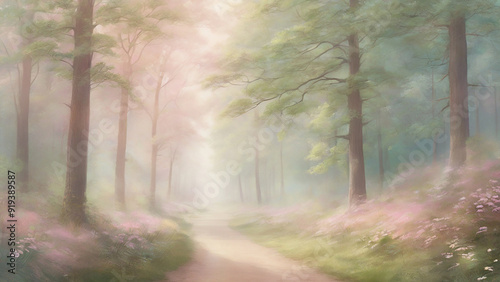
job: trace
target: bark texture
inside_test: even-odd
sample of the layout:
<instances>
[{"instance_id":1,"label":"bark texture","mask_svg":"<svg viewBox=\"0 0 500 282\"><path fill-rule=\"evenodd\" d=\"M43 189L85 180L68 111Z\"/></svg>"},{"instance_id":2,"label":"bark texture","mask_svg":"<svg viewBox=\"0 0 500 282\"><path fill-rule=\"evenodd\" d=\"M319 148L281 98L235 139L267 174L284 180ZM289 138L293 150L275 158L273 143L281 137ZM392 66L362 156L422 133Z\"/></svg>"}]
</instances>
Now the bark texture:
<instances>
[{"instance_id":1,"label":"bark texture","mask_svg":"<svg viewBox=\"0 0 500 282\"><path fill-rule=\"evenodd\" d=\"M66 182L63 206L63 218L69 220L72 224L80 225L87 222L86 212L85 211L87 178L87 161L89 122L90 104L90 72L92 59L91 42L93 30L93 0L79 0L76 12L74 34L74 49L76 52L73 61L73 69L72 92L70 121L68 137L67 154L67 169Z\"/></svg>"},{"instance_id":2,"label":"bark texture","mask_svg":"<svg viewBox=\"0 0 500 282\"><path fill-rule=\"evenodd\" d=\"M470 134L469 131L468 91L467 68L467 53L466 30L466 22L464 14L458 14L453 17L449 26L449 74L450 96L450 157L449 164L451 168L458 168L464 165L466 160L466 142Z\"/></svg>"},{"instance_id":3,"label":"bark texture","mask_svg":"<svg viewBox=\"0 0 500 282\"><path fill-rule=\"evenodd\" d=\"M352 34L348 36L349 52L349 64L350 78L349 83L350 93L348 97L348 107L350 116L349 129L349 200L350 206L355 206L362 203L366 200L366 189L365 170L363 146L363 140L362 101L359 87L352 81L356 76L360 69L360 60L359 39L357 34ZM350 8L355 10L358 6L358 0L350 0Z\"/></svg>"}]
</instances>

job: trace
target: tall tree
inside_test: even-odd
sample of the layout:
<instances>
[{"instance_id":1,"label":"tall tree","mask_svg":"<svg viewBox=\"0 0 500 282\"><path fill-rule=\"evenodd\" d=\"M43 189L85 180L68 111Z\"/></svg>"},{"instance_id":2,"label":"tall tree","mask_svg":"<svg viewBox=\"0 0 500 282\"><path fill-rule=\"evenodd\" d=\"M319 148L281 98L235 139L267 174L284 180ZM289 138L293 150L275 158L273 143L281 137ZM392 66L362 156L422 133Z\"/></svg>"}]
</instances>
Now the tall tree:
<instances>
[{"instance_id":1,"label":"tall tree","mask_svg":"<svg viewBox=\"0 0 500 282\"><path fill-rule=\"evenodd\" d=\"M117 149L115 167L115 192L116 200L120 206L125 207L125 195L126 187L125 177L129 102L132 95L134 71L141 60L144 50L154 41L164 38L165 34L160 24L170 21L178 20L178 16L168 7L167 3L159 1L129 1L118 0L111 1L102 9L100 9L100 17L102 17L107 25L116 25L116 32L122 58L122 74L125 80L129 83L130 87L121 87L120 102L119 121L117 141Z\"/></svg>"},{"instance_id":2,"label":"tall tree","mask_svg":"<svg viewBox=\"0 0 500 282\"><path fill-rule=\"evenodd\" d=\"M375 21L357 0L350 0L347 6L342 2L332 2L312 3L305 1L290 2L286 1L271 1L257 4L257 9L267 17L263 22L279 15L281 19L268 28L270 34L261 51L255 51L255 42L248 43L248 47L239 53L233 54L225 65L230 73L215 77L212 81L214 85L224 85L228 83L246 84L245 92L247 97L233 102L227 111L236 115L244 113L262 104L266 104L266 114L276 113L296 117L305 113L310 114L323 105L325 119L337 119L335 127L328 134L330 138L342 138L348 142L349 164L349 203L354 206L366 200L366 187L363 142L363 102L374 94L367 90L362 98L362 90L368 89L379 79L375 76L368 78L373 69L366 68L364 74L361 70L361 56L371 48L377 40L379 33L370 31L369 26ZM325 168L332 164L330 159L320 167ZM344 134L334 134L336 129ZM325 172L324 168L315 171ZM379 69L380 74L385 73Z\"/></svg>"},{"instance_id":3,"label":"tall tree","mask_svg":"<svg viewBox=\"0 0 500 282\"><path fill-rule=\"evenodd\" d=\"M43 58L47 58L53 50L55 43L44 40L54 34L53 26L51 26L51 21L40 19L35 20L35 15L41 14L45 14L50 11L41 1L5 1L2 5L0 11L0 16L2 19L2 25L16 25L10 36L2 41L3 49L6 53L7 57L4 63L11 64L15 64L17 69L18 80L14 88L17 93L15 97L17 134L16 135L16 157L21 163L21 169L18 173L18 184L24 190L28 190L29 172L30 163L29 160L29 127L30 105L30 97L32 85L37 76L38 72L33 76L33 67Z\"/></svg>"},{"instance_id":4,"label":"tall tree","mask_svg":"<svg viewBox=\"0 0 500 282\"><path fill-rule=\"evenodd\" d=\"M363 101L362 101L359 87L355 84L354 79L350 79L348 87L351 91L348 97L348 108L350 117L348 138L349 142L349 201L351 205L356 205L366 200L366 188L365 171L363 147ZM360 70L360 49L358 33L354 32L348 36L349 56L349 73L351 78L355 78L358 74ZM350 8L354 11L358 8L359 4L358 0L350 0L349 4Z\"/></svg>"},{"instance_id":5,"label":"tall tree","mask_svg":"<svg viewBox=\"0 0 500 282\"><path fill-rule=\"evenodd\" d=\"M88 140L90 109L90 100L92 53L92 36L94 28L93 18L94 6L94 0L79 0L75 14L74 39L74 48L75 52L73 60L72 93L70 111L70 121L68 137L67 154L67 168L66 183L63 206L63 218L64 218L75 224L80 225L86 222L87 218L85 210L87 181L87 166Z\"/></svg>"},{"instance_id":6,"label":"tall tree","mask_svg":"<svg viewBox=\"0 0 500 282\"><path fill-rule=\"evenodd\" d=\"M449 39L449 69L450 99L450 166L453 168L457 168L463 165L466 160L466 141L470 134L469 128L468 84L467 69L467 50L466 27L465 11L453 11L451 16L450 23L448 27Z\"/></svg>"},{"instance_id":7,"label":"tall tree","mask_svg":"<svg viewBox=\"0 0 500 282\"><path fill-rule=\"evenodd\" d=\"M17 137L17 148L16 153L17 157L22 163L23 168L19 175L19 180L26 190L28 188L29 172L29 128L30 96L32 81L32 75L33 59L29 53L25 53L23 56L22 61L20 85L20 89L18 99ZM21 22L21 29L33 23L34 11L28 11L24 16ZM24 49L33 42L32 34L26 34L26 32L20 32L23 37L22 49Z\"/></svg>"},{"instance_id":8,"label":"tall tree","mask_svg":"<svg viewBox=\"0 0 500 282\"><path fill-rule=\"evenodd\" d=\"M423 33L434 38L440 35L439 30L447 30L447 54L442 57L447 58L448 70L449 93L450 151L449 165L452 168L458 168L464 165L467 159L466 142L470 135L468 95L468 61L467 38L467 22L475 22L475 28L483 29L479 26L490 26L490 21L483 18L493 18L497 9L495 0L453 1L441 0L443 1L422 1L413 4L397 1L400 5L409 9L402 13L408 19L418 19L415 23L419 33Z\"/></svg>"},{"instance_id":9,"label":"tall tree","mask_svg":"<svg viewBox=\"0 0 500 282\"><path fill-rule=\"evenodd\" d=\"M158 126L160 121L161 115L165 113L169 106L177 101L187 81L188 73L182 73L188 63L187 61L178 62L174 60L173 56L178 55L177 50L171 48L169 51L165 50L160 58L158 73L156 79L156 83L154 99L151 111L146 110L152 122L151 139L151 154L150 205L153 209L156 205L157 162L159 153L162 149L165 149L165 145L170 145L170 152L169 171L167 193L167 198L170 199L172 188L173 169L180 145L175 142L192 135L194 131L192 127L186 124L184 120L175 120L183 127L175 127L177 132L174 132L167 138L158 131ZM170 86L170 91L166 91L166 86ZM168 128L173 131L175 128ZM173 134L177 134L176 138ZM177 82L177 84L172 83Z\"/></svg>"}]
</instances>

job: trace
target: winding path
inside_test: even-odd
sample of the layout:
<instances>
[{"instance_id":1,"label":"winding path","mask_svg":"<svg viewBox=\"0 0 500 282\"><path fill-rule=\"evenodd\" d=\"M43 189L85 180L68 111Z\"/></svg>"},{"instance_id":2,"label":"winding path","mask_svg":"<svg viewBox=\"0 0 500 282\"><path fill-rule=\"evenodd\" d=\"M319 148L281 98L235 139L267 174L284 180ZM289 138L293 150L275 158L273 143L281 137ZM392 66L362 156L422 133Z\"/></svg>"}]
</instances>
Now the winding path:
<instances>
[{"instance_id":1,"label":"winding path","mask_svg":"<svg viewBox=\"0 0 500 282\"><path fill-rule=\"evenodd\" d=\"M175 271L167 274L168 281L177 282L265 282L292 281L331 282L336 280L311 269L300 263L284 257L275 251L256 244L243 235L228 226L228 221L232 215L229 211L219 210L213 210L199 215L193 220L193 228L194 238L197 244L192 261Z\"/></svg>"}]
</instances>

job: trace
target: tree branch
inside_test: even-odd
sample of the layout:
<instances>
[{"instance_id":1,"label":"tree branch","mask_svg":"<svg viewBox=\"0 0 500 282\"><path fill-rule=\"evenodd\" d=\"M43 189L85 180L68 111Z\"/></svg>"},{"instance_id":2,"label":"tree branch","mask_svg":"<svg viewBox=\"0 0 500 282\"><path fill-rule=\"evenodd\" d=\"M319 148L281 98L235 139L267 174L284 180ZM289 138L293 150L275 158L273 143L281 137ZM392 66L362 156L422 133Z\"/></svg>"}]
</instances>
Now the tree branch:
<instances>
[{"instance_id":1,"label":"tree branch","mask_svg":"<svg viewBox=\"0 0 500 282\"><path fill-rule=\"evenodd\" d=\"M450 98L450 96L443 98L441 98L434 101L437 102L445 100L449 100Z\"/></svg>"},{"instance_id":2,"label":"tree branch","mask_svg":"<svg viewBox=\"0 0 500 282\"><path fill-rule=\"evenodd\" d=\"M446 106L441 109L440 113L441 113L447 108L450 106L449 101Z\"/></svg>"},{"instance_id":3,"label":"tree branch","mask_svg":"<svg viewBox=\"0 0 500 282\"><path fill-rule=\"evenodd\" d=\"M30 85L34 85L33 84L38 76L39 74L39 67L40 69L39 63L36 63L37 67L37 70L35 75L33 79L30 84Z\"/></svg>"}]
</instances>

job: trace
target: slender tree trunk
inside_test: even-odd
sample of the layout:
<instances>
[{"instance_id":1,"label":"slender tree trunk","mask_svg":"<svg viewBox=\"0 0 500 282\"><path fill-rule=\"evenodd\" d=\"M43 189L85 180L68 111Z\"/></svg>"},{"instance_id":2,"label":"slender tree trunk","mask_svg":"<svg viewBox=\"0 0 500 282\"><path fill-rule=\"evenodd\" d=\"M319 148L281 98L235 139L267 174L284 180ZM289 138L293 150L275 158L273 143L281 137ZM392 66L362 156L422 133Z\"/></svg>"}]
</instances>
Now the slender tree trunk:
<instances>
[{"instance_id":1,"label":"slender tree trunk","mask_svg":"<svg viewBox=\"0 0 500 282\"><path fill-rule=\"evenodd\" d=\"M281 141L280 144L280 196L283 200L285 196L284 181L284 177L283 158L283 141Z\"/></svg>"},{"instance_id":2,"label":"slender tree trunk","mask_svg":"<svg viewBox=\"0 0 500 282\"><path fill-rule=\"evenodd\" d=\"M390 156L388 148L385 148L384 153L384 166L386 170L390 170Z\"/></svg>"},{"instance_id":3,"label":"slender tree trunk","mask_svg":"<svg viewBox=\"0 0 500 282\"><path fill-rule=\"evenodd\" d=\"M257 201L260 206L262 203L261 187L260 180L260 175L259 160L260 158L258 145L256 145L254 149L255 149L255 181L256 191ZM255 109L254 112L256 139L258 143L258 133L257 135L259 124L259 117L257 109Z\"/></svg>"},{"instance_id":4,"label":"slender tree trunk","mask_svg":"<svg viewBox=\"0 0 500 282\"><path fill-rule=\"evenodd\" d=\"M169 171L168 188L168 192L167 197L170 201L171 198L172 188L173 168L176 156L177 150L178 149L175 149L172 156L171 155Z\"/></svg>"},{"instance_id":5,"label":"slender tree trunk","mask_svg":"<svg viewBox=\"0 0 500 282\"><path fill-rule=\"evenodd\" d=\"M87 222L85 209L86 197L87 171L87 160L90 105L90 72L92 60L91 41L93 30L93 0L79 0L76 12L74 34L74 50L78 50L73 60L73 69L72 92L70 123L68 136L67 157L67 170L66 183L63 206L63 217L74 224L79 225Z\"/></svg>"},{"instance_id":6,"label":"slender tree trunk","mask_svg":"<svg viewBox=\"0 0 500 282\"><path fill-rule=\"evenodd\" d=\"M475 120L476 132L476 136L479 136L481 134L480 127L480 103L478 100L478 102L475 115Z\"/></svg>"},{"instance_id":7,"label":"slender tree trunk","mask_svg":"<svg viewBox=\"0 0 500 282\"><path fill-rule=\"evenodd\" d=\"M159 75L155 92L154 108L152 118L152 132L151 139L152 143L151 160L151 164L150 195L150 207L153 208L156 206L156 185L157 163L158 148L157 131L157 127L159 116L159 93L160 95L163 79L165 74L163 70L164 66L164 61L160 65L161 67Z\"/></svg>"},{"instance_id":8,"label":"slender tree trunk","mask_svg":"<svg viewBox=\"0 0 500 282\"><path fill-rule=\"evenodd\" d=\"M263 173L263 175L260 179L263 198L263 202L266 204L268 203L269 199L268 179L267 176L268 175L267 160L268 159L264 158L263 159L259 161L259 166L262 168L260 169Z\"/></svg>"},{"instance_id":9,"label":"slender tree trunk","mask_svg":"<svg viewBox=\"0 0 500 282\"><path fill-rule=\"evenodd\" d=\"M268 176L268 184L269 196L268 201L269 203L273 201L275 194L276 190L275 171L275 167L272 161L272 159L270 159L268 163L268 169L269 173Z\"/></svg>"},{"instance_id":10,"label":"slender tree trunk","mask_svg":"<svg viewBox=\"0 0 500 282\"><path fill-rule=\"evenodd\" d=\"M350 115L349 130L349 201L351 207L362 203L366 200L366 190L365 169L363 147L363 142L362 101L359 88L354 82L350 82L349 87L351 92L348 97L348 107ZM358 35L354 33L348 36L349 52L349 65L350 77L351 79L355 78L359 71L360 67L360 59L359 40ZM358 0L350 0L350 5L351 9L356 9L358 6Z\"/></svg>"},{"instance_id":11,"label":"slender tree trunk","mask_svg":"<svg viewBox=\"0 0 500 282\"><path fill-rule=\"evenodd\" d=\"M432 116L434 120L436 116L436 109L435 111L436 105L436 96L435 87L434 74L434 70L432 70L432 77L431 75L432 83ZM433 138L433 163L434 165L437 161L437 148L438 144L437 143L436 138Z\"/></svg>"},{"instance_id":12,"label":"slender tree trunk","mask_svg":"<svg viewBox=\"0 0 500 282\"><path fill-rule=\"evenodd\" d=\"M19 75L18 80L19 90L17 102L18 107L17 110L17 138L16 157L21 163L22 167L18 174L18 180L19 188L26 191L29 189L29 124L30 102L30 97L32 78L32 70L33 58L28 54L24 54L22 61L22 70ZM34 17L34 13L30 11L26 13L26 14L21 22L21 26L32 24ZM32 38L26 37L30 34L23 34L25 30L21 30L20 34L23 36L22 48L23 50L33 42Z\"/></svg>"},{"instance_id":13,"label":"slender tree trunk","mask_svg":"<svg viewBox=\"0 0 500 282\"><path fill-rule=\"evenodd\" d=\"M22 169L19 174L19 179L20 186L25 192L28 188L29 174L29 121L30 101L30 97L32 73L32 59L30 55L25 55L22 62L22 74L18 102L19 107L17 123L17 159L21 161L22 165Z\"/></svg>"},{"instance_id":14,"label":"slender tree trunk","mask_svg":"<svg viewBox=\"0 0 500 282\"><path fill-rule=\"evenodd\" d=\"M240 197L241 203L244 203L243 189L242 187L241 176L241 172L238 176L239 193Z\"/></svg>"},{"instance_id":15,"label":"slender tree trunk","mask_svg":"<svg viewBox=\"0 0 500 282\"><path fill-rule=\"evenodd\" d=\"M157 157L158 149L156 144L152 144L151 159L151 164L150 185L150 208L154 209L156 205L156 196L155 198L156 190L156 179L157 161Z\"/></svg>"},{"instance_id":16,"label":"slender tree trunk","mask_svg":"<svg viewBox=\"0 0 500 282\"><path fill-rule=\"evenodd\" d=\"M495 116L495 137L499 138L498 137L499 128L498 125L498 116L497 99L497 94L496 87L494 87L494 98Z\"/></svg>"},{"instance_id":17,"label":"slender tree trunk","mask_svg":"<svg viewBox=\"0 0 500 282\"><path fill-rule=\"evenodd\" d=\"M129 92L127 88L122 88L121 91L119 121L118 131L117 150L115 166L115 195L117 203L123 208L127 207L126 206L125 195L125 171L126 157L127 135L128 110L129 96ZM128 79L130 80L130 76Z\"/></svg>"},{"instance_id":18,"label":"slender tree trunk","mask_svg":"<svg viewBox=\"0 0 500 282\"><path fill-rule=\"evenodd\" d=\"M378 116L378 122L377 137L378 151L379 171L379 184L380 190L383 190L384 186L384 173L385 175L384 168L383 152L382 139L382 135L381 130L382 132L382 127L381 122L382 124L381 116L381 112L379 109Z\"/></svg>"},{"instance_id":19,"label":"slender tree trunk","mask_svg":"<svg viewBox=\"0 0 500 282\"><path fill-rule=\"evenodd\" d=\"M260 183L259 168L259 152L258 148L255 148L255 153L256 151L255 158L255 181L256 189L257 201L260 206L262 204L261 189Z\"/></svg>"},{"instance_id":20,"label":"slender tree trunk","mask_svg":"<svg viewBox=\"0 0 500 282\"><path fill-rule=\"evenodd\" d=\"M458 168L464 165L466 158L466 141L470 135L469 128L468 91L467 68L467 53L466 30L466 22L464 14L460 14L453 17L449 26L449 73L450 95L450 158L449 163L451 168Z\"/></svg>"}]
</instances>

